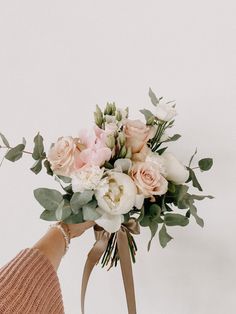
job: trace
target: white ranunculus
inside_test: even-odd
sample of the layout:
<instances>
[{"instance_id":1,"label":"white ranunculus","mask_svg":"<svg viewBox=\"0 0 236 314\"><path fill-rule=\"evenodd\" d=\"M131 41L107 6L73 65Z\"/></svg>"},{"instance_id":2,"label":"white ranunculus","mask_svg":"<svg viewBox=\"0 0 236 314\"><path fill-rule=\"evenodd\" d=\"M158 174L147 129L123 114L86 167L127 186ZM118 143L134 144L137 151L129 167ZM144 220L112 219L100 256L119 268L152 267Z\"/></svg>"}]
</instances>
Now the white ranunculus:
<instances>
[{"instance_id":1,"label":"white ranunculus","mask_svg":"<svg viewBox=\"0 0 236 314\"><path fill-rule=\"evenodd\" d=\"M86 166L82 168L81 168L73 174L72 179L72 188L73 192L83 192L86 190L95 190L101 180L104 172L104 168L101 169L99 166Z\"/></svg>"},{"instance_id":2,"label":"white ranunculus","mask_svg":"<svg viewBox=\"0 0 236 314\"><path fill-rule=\"evenodd\" d=\"M174 106L170 103L161 103L157 105L156 113L156 117L160 120L168 122L169 121L173 119L177 114L177 112Z\"/></svg>"},{"instance_id":3,"label":"white ranunculus","mask_svg":"<svg viewBox=\"0 0 236 314\"><path fill-rule=\"evenodd\" d=\"M123 173L117 172L109 172L108 176L103 179L95 191L95 196L97 200L98 204L98 212L103 215L95 221L98 225L104 228L107 232L112 233L118 231L123 221L123 214L127 213L136 205L137 189L135 184L131 178L127 175Z\"/></svg>"},{"instance_id":4,"label":"white ranunculus","mask_svg":"<svg viewBox=\"0 0 236 314\"><path fill-rule=\"evenodd\" d=\"M166 172L166 178L170 181L174 182L176 184L182 184L186 182L189 176L189 173L185 166L178 160L177 159L172 153L168 152L164 152L162 155L163 161L164 159L164 164Z\"/></svg>"}]
</instances>

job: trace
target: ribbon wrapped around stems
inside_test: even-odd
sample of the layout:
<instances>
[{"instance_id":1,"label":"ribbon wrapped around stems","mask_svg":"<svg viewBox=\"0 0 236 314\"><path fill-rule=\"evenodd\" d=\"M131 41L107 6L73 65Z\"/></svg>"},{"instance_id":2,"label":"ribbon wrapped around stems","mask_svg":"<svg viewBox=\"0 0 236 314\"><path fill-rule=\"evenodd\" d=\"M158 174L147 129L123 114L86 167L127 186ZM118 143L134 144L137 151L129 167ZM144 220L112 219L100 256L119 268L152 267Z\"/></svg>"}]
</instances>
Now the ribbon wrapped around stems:
<instances>
[{"instance_id":1,"label":"ribbon wrapped around stems","mask_svg":"<svg viewBox=\"0 0 236 314\"><path fill-rule=\"evenodd\" d=\"M116 232L115 237L117 256L119 258L120 262L123 280L126 296L128 310L128 314L136 314L136 308L135 293L133 277L131 258L130 253L131 238L131 234L139 234L140 230L139 225L136 219L132 218L126 223L122 224L120 230ZM85 312L84 306L85 304L85 298L88 282L91 274L94 267L99 261L104 253L106 252L111 235L102 228L96 225L94 229L96 241L93 247L90 251L88 255L83 274L81 292L81 310L82 314L86 313ZM111 266L113 266L113 260ZM114 248L114 242L113 245Z\"/></svg>"}]
</instances>

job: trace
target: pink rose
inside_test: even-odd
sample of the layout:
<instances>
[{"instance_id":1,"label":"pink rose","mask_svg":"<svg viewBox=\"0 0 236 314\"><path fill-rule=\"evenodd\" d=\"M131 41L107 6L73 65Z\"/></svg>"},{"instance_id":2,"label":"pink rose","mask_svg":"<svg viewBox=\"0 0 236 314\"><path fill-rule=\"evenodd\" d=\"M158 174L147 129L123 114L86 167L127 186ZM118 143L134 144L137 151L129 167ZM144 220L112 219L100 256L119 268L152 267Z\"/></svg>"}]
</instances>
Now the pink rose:
<instances>
[{"instance_id":1,"label":"pink rose","mask_svg":"<svg viewBox=\"0 0 236 314\"><path fill-rule=\"evenodd\" d=\"M66 176L70 176L73 171L74 171L75 167L75 161L77 156L78 158L79 150L77 147L77 143L78 139L75 139L71 137L60 137L50 150L48 154L48 160L51 164L51 168L55 174Z\"/></svg>"},{"instance_id":2,"label":"pink rose","mask_svg":"<svg viewBox=\"0 0 236 314\"><path fill-rule=\"evenodd\" d=\"M89 132L86 130L82 130L79 135L80 143L83 147L83 149L76 160L76 168L79 169L83 166L85 165L102 166L105 162L110 160L112 154L111 149L108 148L106 144L106 140L107 136L104 131L98 128Z\"/></svg>"},{"instance_id":3,"label":"pink rose","mask_svg":"<svg viewBox=\"0 0 236 314\"><path fill-rule=\"evenodd\" d=\"M131 147L132 153L139 153L147 142L151 139L154 135L153 129L147 126L142 122L139 120L126 120L125 126L124 129L124 133L126 137L126 143L127 147Z\"/></svg>"},{"instance_id":4,"label":"pink rose","mask_svg":"<svg viewBox=\"0 0 236 314\"><path fill-rule=\"evenodd\" d=\"M155 164L151 162L138 162L133 164L133 166L130 171L130 175L131 177L134 181L138 189L139 193L144 195L147 198L151 197L151 201L155 201L155 200L154 196L158 195L162 195L166 193L168 189L168 181L160 174L160 170L158 166Z\"/></svg>"}]
</instances>

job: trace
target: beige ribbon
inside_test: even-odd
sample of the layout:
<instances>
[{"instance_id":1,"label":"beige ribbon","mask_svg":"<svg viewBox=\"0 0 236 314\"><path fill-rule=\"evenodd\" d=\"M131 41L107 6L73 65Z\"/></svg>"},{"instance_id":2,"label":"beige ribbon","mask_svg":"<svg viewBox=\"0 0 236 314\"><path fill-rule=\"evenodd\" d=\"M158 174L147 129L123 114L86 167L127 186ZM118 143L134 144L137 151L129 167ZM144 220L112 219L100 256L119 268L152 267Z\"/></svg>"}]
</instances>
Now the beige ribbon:
<instances>
[{"instance_id":1,"label":"beige ribbon","mask_svg":"<svg viewBox=\"0 0 236 314\"><path fill-rule=\"evenodd\" d=\"M135 219L130 219L127 223L123 224L120 229L117 233L117 244L123 280L126 296L128 311L129 314L136 314L136 306L134 285L132 269L132 266L129 249L128 235L129 233L138 234L140 233L139 224ZM90 251L88 255L86 263L84 269L82 282L81 293L81 310L82 314L84 314L85 297L88 283L90 276L95 265L97 264L104 253L107 247L110 236L110 234L103 229L96 225L94 228L95 234L96 242L93 247Z\"/></svg>"}]
</instances>

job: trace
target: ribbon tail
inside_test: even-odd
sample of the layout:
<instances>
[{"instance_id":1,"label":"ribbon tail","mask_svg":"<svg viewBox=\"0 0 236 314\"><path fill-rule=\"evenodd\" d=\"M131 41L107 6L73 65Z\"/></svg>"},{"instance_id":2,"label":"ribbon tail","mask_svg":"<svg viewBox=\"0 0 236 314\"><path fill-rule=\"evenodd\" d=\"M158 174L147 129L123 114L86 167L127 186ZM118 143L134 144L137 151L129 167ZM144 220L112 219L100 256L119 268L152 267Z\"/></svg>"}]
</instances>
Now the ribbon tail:
<instances>
[{"instance_id":1,"label":"ribbon tail","mask_svg":"<svg viewBox=\"0 0 236 314\"><path fill-rule=\"evenodd\" d=\"M88 283L91 274L94 267L99 261L106 249L108 242L109 238L108 234L104 233L100 238L101 239L97 240L94 246L89 253L87 259L84 269L83 274L81 290L81 313L84 314L85 297Z\"/></svg>"},{"instance_id":2,"label":"ribbon tail","mask_svg":"<svg viewBox=\"0 0 236 314\"><path fill-rule=\"evenodd\" d=\"M127 234L125 230L120 229L118 232L117 238L117 242L119 255L122 274L123 280L126 296L128 311L129 314L136 314L136 308L135 293L133 277L132 269L132 265L130 256L128 239Z\"/></svg>"}]
</instances>

